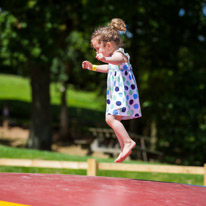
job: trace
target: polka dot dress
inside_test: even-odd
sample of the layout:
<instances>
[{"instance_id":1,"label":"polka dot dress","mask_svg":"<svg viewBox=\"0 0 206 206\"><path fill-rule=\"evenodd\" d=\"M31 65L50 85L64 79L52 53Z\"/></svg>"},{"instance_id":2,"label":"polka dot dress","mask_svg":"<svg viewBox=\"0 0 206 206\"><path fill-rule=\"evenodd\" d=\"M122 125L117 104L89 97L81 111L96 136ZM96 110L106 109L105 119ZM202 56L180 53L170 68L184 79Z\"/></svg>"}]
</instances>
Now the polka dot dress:
<instances>
[{"instance_id":1,"label":"polka dot dress","mask_svg":"<svg viewBox=\"0 0 206 206\"><path fill-rule=\"evenodd\" d=\"M135 78L133 73L131 64L128 62L129 63L124 63L120 65L117 65L109 64L109 69L107 79L107 100L106 115L111 115L122 116L122 119L125 120L130 119L137 118L141 117L141 112L139 100L138 90ZM128 54L124 52L124 49L120 48L116 51L123 53L128 59L130 58Z\"/></svg>"}]
</instances>

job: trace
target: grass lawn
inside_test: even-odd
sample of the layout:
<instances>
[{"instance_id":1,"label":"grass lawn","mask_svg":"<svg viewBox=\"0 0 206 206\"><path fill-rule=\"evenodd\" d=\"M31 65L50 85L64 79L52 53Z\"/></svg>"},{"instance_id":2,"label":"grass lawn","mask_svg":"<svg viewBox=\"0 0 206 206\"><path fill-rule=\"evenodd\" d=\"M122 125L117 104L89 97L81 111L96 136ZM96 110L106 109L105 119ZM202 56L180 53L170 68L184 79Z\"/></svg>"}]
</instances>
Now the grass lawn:
<instances>
[{"instance_id":1,"label":"grass lawn","mask_svg":"<svg viewBox=\"0 0 206 206\"><path fill-rule=\"evenodd\" d=\"M16 122L23 123L27 125L30 120L31 110L31 91L30 82L28 78L20 77L22 76L4 74L0 74L0 110L2 111L3 106L6 104L9 106L10 114L11 118ZM67 90L67 94L68 116L71 118L80 118L84 115L86 121L92 125L96 123L97 120L101 124L105 124L104 117L105 104L105 100L104 96L102 97L98 96L95 92L87 92L76 90L70 85ZM58 122L60 110L60 103L61 99L60 84L58 83L51 83L50 88L51 101L52 109L53 123ZM0 119L2 114L0 113Z\"/></svg>"},{"instance_id":2,"label":"grass lawn","mask_svg":"<svg viewBox=\"0 0 206 206\"><path fill-rule=\"evenodd\" d=\"M28 78L24 78L20 76L3 74L0 74L0 99L14 100L18 100L26 102L31 102L31 90L30 83ZM69 86L69 87L67 91L67 102L69 106L74 107L89 109L101 111L104 111L105 99L97 96L98 95L94 92L84 92L75 90L72 86ZM50 87L51 99L51 104L58 105L60 104L60 94L61 96L60 88L60 84L58 84L52 83Z\"/></svg>"},{"instance_id":3,"label":"grass lawn","mask_svg":"<svg viewBox=\"0 0 206 206\"><path fill-rule=\"evenodd\" d=\"M196 185L203 185L203 175L194 175L176 174L154 173L137 172L115 171L98 171L98 176L118 177L123 178L138 179L171 182ZM0 157L3 158L33 159L53 160L68 161L81 161L86 162L90 158L94 158L89 156L74 156L53 152L41 151L16 148L9 147L0 145ZM86 175L86 170L62 169L37 168L16 167L0 166L0 172L9 172L32 173L40 173L61 174L85 175ZM113 162L115 159L107 159L95 158L100 162ZM149 164L138 161L125 161L125 163L138 164Z\"/></svg>"}]
</instances>

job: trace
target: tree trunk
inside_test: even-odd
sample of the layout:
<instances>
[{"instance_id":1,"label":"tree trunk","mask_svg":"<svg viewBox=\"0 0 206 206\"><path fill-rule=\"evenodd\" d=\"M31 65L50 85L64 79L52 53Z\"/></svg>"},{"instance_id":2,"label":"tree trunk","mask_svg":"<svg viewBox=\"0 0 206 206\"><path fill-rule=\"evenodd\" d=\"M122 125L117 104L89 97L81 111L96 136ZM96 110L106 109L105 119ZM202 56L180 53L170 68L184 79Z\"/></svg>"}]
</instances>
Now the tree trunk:
<instances>
[{"instance_id":1,"label":"tree trunk","mask_svg":"<svg viewBox=\"0 0 206 206\"><path fill-rule=\"evenodd\" d=\"M69 131L68 126L68 119L67 106L66 95L67 87L67 83L65 81L62 83L61 92L61 103L60 120L60 139L63 140L68 140L68 134L69 136L68 131Z\"/></svg>"},{"instance_id":2,"label":"tree trunk","mask_svg":"<svg viewBox=\"0 0 206 206\"><path fill-rule=\"evenodd\" d=\"M50 75L49 68L46 66L39 64L37 65L32 65L31 72L31 78L32 100L32 104L31 125L29 139L28 138L27 146L28 148L44 150L51 150L51 145L52 141L51 134L51 118L50 97L50 93L49 89L50 83Z\"/></svg>"}]
</instances>

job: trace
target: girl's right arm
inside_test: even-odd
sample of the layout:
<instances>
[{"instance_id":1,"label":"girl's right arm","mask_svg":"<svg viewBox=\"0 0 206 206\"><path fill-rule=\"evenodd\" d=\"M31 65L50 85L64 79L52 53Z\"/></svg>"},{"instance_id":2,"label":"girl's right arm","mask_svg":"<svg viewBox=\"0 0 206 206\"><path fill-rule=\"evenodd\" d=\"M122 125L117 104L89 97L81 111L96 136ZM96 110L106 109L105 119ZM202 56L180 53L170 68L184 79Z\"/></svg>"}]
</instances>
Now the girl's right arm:
<instances>
[{"instance_id":1,"label":"girl's right arm","mask_svg":"<svg viewBox=\"0 0 206 206\"><path fill-rule=\"evenodd\" d=\"M91 70L99 72L106 73L108 72L108 64L102 65L93 65L88 61L83 61L82 64L82 68L85 69Z\"/></svg>"}]
</instances>

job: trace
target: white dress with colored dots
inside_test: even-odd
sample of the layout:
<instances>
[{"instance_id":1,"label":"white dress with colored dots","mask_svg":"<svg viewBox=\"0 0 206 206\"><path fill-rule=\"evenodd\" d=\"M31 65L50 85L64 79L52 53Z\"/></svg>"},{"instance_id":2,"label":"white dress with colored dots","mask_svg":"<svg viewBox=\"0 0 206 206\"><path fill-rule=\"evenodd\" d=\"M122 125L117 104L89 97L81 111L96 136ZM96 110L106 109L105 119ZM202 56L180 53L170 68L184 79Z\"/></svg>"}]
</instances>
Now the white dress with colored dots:
<instances>
[{"instance_id":1,"label":"white dress with colored dots","mask_svg":"<svg viewBox=\"0 0 206 206\"><path fill-rule=\"evenodd\" d=\"M110 115L121 116L123 120L132 119L141 117L141 110L140 106L138 90L135 78L132 69L132 67L129 61L130 57L129 54L125 53L123 48L119 48L116 52L120 52L124 54L128 59L128 63L124 63L120 65L117 65L109 64L109 67L107 79L107 100L106 115Z\"/></svg>"}]
</instances>

